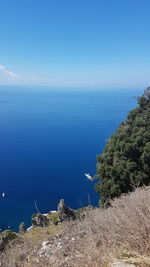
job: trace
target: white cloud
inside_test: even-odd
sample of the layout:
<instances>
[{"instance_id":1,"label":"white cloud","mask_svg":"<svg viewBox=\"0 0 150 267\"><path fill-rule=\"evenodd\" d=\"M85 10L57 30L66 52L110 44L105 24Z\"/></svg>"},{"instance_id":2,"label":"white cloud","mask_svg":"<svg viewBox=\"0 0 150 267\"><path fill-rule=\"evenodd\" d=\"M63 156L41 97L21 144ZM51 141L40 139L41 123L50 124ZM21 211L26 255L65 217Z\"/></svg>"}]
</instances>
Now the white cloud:
<instances>
[{"instance_id":1,"label":"white cloud","mask_svg":"<svg viewBox=\"0 0 150 267\"><path fill-rule=\"evenodd\" d=\"M16 79L20 76L18 74L10 70L6 69L7 68L3 65L0 65L0 71L9 77L13 79Z\"/></svg>"},{"instance_id":2,"label":"white cloud","mask_svg":"<svg viewBox=\"0 0 150 267\"><path fill-rule=\"evenodd\" d=\"M0 70L5 70L5 67L2 65L0 65Z\"/></svg>"}]
</instances>

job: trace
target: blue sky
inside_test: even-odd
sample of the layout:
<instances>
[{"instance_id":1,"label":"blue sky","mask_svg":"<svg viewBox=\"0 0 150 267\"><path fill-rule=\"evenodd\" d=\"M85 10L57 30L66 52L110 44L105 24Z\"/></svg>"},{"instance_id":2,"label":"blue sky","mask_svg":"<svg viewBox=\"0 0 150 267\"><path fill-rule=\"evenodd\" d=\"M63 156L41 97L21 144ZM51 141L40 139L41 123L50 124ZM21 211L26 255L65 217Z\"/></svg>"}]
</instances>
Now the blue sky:
<instances>
[{"instance_id":1,"label":"blue sky","mask_svg":"<svg viewBox=\"0 0 150 267\"><path fill-rule=\"evenodd\" d=\"M0 0L0 84L44 85L59 86L84 86L113 87L144 87L150 85L150 20L149 16L150 8L150 0L62 0Z\"/></svg>"}]
</instances>

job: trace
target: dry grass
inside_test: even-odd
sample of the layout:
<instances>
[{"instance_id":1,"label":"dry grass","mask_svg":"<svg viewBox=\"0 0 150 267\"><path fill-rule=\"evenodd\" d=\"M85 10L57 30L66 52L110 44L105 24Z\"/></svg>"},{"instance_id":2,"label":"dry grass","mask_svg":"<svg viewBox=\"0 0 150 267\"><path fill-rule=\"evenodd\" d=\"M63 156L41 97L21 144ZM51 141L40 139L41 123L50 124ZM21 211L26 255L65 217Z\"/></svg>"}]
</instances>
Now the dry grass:
<instances>
[{"instance_id":1,"label":"dry grass","mask_svg":"<svg viewBox=\"0 0 150 267\"><path fill-rule=\"evenodd\" d=\"M60 225L56 226L52 225L45 228L37 227L32 229L32 231L27 232L23 235L21 236L20 240L14 239L7 248L7 250L3 253L1 253L0 258L0 266L3 267L22 267L26 266L26 260L29 255L31 255L34 250L37 251L42 242L51 238L56 235L61 234L63 227L63 225Z\"/></svg>"},{"instance_id":2,"label":"dry grass","mask_svg":"<svg viewBox=\"0 0 150 267\"><path fill-rule=\"evenodd\" d=\"M150 187L146 187L148 188L139 189L127 196L122 196L118 199L115 199L112 203L112 207L108 209L104 210L96 210L89 214L89 218L82 223L82 227L85 227L88 232L88 236L91 240L91 244L94 243L92 240L95 240L95 244L99 247L99 252L103 260L106 264L115 258L125 259L130 262L135 262L150 265Z\"/></svg>"},{"instance_id":3,"label":"dry grass","mask_svg":"<svg viewBox=\"0 0 150 267\"><path fill-rule=\"evenodd\" d=\"M30 246L35 247L39 246L41 243L50 238L56 235L61 234L61 233L63 229L63 225L59 225L55 226L56 225L51 225L45 228L37 227L36 227L31 230L33 231L26 232L22 237L24 242L30 244Z\"/></svg>"},{"instance_id":4,"label":"dry grass","mask_svg":"<svg viewBox=\"0 0 150 267\"><path fill-rule=\"evenodd\" d=\"M10 267L16 266L20 267L41 266L64 266L73 267L78 266L101 267L109 266L111 262L120 259L128 262L135 263L139 266L150 266L150 187L139 189L128 195L123 195L119 198L114 200L111 207L105 210L101 209L96 209L89 212L84 220L81 221L67 222L61 226L55 226L42 229L38 228L32 232L24 235L22 243L13 246L6 251L1 257L1 266ZM42 250L41 243L48 240L50 240L45 250ZM62 234L52 239L52 236L61 232ZM29 254L28 260L26 259Z\"/></svg>"}]
</instances>

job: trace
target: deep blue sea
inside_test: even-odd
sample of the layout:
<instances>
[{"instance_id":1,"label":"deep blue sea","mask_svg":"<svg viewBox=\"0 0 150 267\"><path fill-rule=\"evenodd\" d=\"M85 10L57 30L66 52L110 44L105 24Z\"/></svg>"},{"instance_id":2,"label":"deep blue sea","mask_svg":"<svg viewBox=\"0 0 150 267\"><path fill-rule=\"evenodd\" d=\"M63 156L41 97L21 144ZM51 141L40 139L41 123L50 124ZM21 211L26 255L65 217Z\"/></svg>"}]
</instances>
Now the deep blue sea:
<instances>
[{"instance_id":1,"label":"deep blue sea","mask_svg":"<svg viewBox=\"0 0 150 267\"><path fill-rule=\"evenodd\" d=\"M105 89L77 90L70 88L66 89L38 87L14 87L0 86L0 193L5 192L5 198L0 197L0 228L4 228L10 225L12 229L17 230L20 222L24 221L28 227L31 223L30 218L35 211L34 200L36 202L40 212L44 213L56 209L58 203L61 198L65 199L65 203L73 208L78 208L90 204L97 205L98 197L93 188L95 184L84 177L84 172L94 174L96 170L96 155L102 152L106 142L116 128L126 117L129 111L137 105L137 97L143 93L143 89Z\"/></svg>"}]
</instances>

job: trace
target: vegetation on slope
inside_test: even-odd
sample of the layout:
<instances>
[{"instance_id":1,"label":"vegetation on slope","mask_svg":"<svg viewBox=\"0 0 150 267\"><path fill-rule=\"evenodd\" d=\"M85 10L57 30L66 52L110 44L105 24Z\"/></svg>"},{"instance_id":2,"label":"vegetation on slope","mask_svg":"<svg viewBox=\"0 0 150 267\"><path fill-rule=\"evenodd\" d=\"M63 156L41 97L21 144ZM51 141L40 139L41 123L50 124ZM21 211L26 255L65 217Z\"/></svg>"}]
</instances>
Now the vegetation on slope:
<instances>
[{"instance_id":1,"label":"vegetation on slope","mask_svg":"<svg viewBox=\"0 0 150 267\"><path fill-rule=\"evenodd\" d=\"M97 156L98 161L97 166L97 174L100 180L95 187L96 191L100 194L101 199L100 204L104 204L109 203L110 199L112 199L121 195L121 193L126 193L130 191L139 186L146 185L150 184L150 87L145 91L143 96L138 99L139 106L128 114L126 121L122 122L115 133L111 137L108 141L106 146L102 154Z\"/></svg>"},{"instance_id":2,"label":"vegetation on slope","mask_svg":"<svg viewBox=\"0 0 150 267\"><path fill-rule=\"evenodd\" d=\"M122 261L135 263L136 266L146 267L150 266L150 205L150 187L146 188L139 188L128 195L123 195L119 198L112 201L111 206L107 209L99 208L91 210L83 220L70 221L64 222L59 225L52 225L43 228L37 227L20 236L21 240L17 240L17 238L11 241L4 251L0 253L0 264L4 267L44 267L48 266L59 267L65 266L72 267L101 267L111 267L111 262Z\"/></svg>"}]
</instances>

